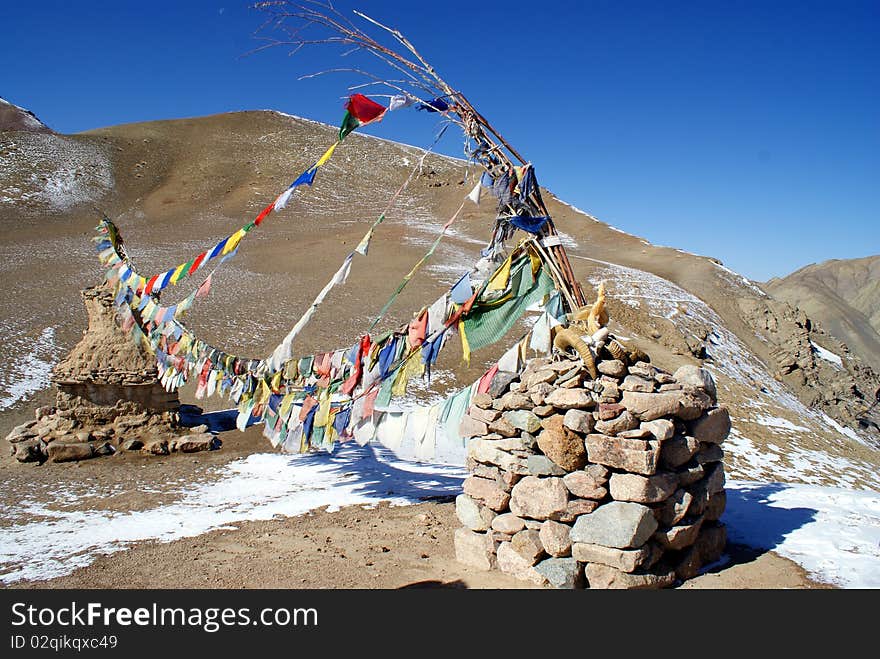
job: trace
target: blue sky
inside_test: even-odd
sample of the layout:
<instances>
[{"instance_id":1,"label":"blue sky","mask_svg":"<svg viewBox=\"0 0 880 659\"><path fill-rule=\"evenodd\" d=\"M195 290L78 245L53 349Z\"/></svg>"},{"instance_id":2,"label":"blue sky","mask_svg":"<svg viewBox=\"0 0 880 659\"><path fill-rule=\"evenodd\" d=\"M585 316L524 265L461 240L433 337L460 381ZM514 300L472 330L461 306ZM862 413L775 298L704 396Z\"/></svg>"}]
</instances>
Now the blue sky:
<instances>
[{"instance_id":1,"label":"blue sky","mask_svg":"<svg viewBox=\"0 0 880 659\"><path fill-rule=\"evenodd\" d=\"M461 91L535 167L541 183L563 199L622 229L654 242L720 258L728 266L758 281L787 273L814 261L880 254L880 2L518 2L338 1L336 7L347 14L354 7L402 30L450 83ZM354 77L339 74L298 82L298 75L347 64L333 48L317 47L291 57L279 49L241 57L259 43L252 37L263 16L242 2L198 0L183 2L47 2L0 3L0 96L34 111L44 122L62 133L121 123L267 107L335 124L341 119L341 100ZM437 119L411 111L361 130L423 147L430 143ZM448 136L442 149L460 156L460 141Z\"/></svg>"}]
</instances>

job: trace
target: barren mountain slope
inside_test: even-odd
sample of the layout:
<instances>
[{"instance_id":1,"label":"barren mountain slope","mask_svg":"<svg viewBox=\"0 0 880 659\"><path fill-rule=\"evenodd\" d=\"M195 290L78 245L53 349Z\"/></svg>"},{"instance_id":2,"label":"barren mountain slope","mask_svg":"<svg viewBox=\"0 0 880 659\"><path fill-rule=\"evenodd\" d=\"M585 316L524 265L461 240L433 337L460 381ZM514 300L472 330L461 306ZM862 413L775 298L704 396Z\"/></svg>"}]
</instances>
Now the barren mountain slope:
<instances>
[{"instance_id":1,"label":"barren mountain slope","mask_svg":"<svg viewBox=\"0 0 880 659\"><path fill-rule=\"evenodd\" d=\"M77 290L98 282L101 274L89 240L100 208L120 225L134 263L146 275L184 262L250 220L334 141L336 128L272 112L245 112L192 119L117 126L74 136L19 133L0 134L0 152L14 156L0 160L0 269L9 285L0 302L0 335L9 356L0 373L0 416L6 427L29 415L34 403L47 398L47 370L72 347L86 323ZM651 244L612 228L554 199L548 199L579 279L592 284L607 279L613 330L639 344L664 368L704 361L719 381L719 397L730 406L735 429L728 446L733 476L879 488L880 456L870 429L848 429L876 377L837 341L815 328L805 315L765 295L760 288L710 259ZM203 338L239 355L266 357L304 311L419 161L420 150L354 133L341 145L310 188L298 191L290 205L247 236L237 257L217 270L211 295L191 312L188 322ZM298 341L300 355L349 345L366 329L407 271L419 259L475 181L475 172L459 160L429 155L422 170L391 207L366 257L356 256L348 283L334 290ZM495 204L487 194L478 209L469 202L434 256L400 296L375 331L396 326L435 298L476 261L491 232ZM506 346L485 349L466 370L453 344L444 352L427 396L437 396L476 378ZM169 305L187 295L201 278L162 294ZM209 410L229 407L228 401L217 399L198 402Z\"/></svg>"},{"instance_id":2,"label":"barren mountain slope","mask_svg":"<svg viewBox=\"0 0 880 659\"><path fill-rule=\"evenodd\" d=\"M842 260L831 260L807 266L785 277L772 279L764 285L774 296L799 308L826 328L829 333L846 343L852 351L877 370L880 366L880 255L856 259Z\"/></svg>"},{"instance_id":3,"label":"barren mountain slope","mask_svg":"<svg viewBox=\"0 0 880 659\"><path fill-rule=\"evenodd\" d=\"M13 104L6 100L0 97L0 132L9 131L20 131L29 132L52 133L51 129L44 124L30 111Z\"/></svg>"}]
</instances>

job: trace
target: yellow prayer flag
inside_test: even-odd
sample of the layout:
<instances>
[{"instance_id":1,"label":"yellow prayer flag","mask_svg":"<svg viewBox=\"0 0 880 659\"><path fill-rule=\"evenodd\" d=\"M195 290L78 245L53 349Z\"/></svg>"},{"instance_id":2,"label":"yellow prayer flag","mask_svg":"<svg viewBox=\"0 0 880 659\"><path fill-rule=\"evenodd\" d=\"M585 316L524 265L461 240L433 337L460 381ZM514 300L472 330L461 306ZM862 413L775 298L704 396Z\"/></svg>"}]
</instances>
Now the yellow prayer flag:
<instances>
[{"instance_id":1,"label":"yellow prayer flag","mask_svg":"<svg viewBox=\"0 0 880 659\"><path fill-rule=\"evenodd\" d=\"M317 162L315 166L319 167L325 164L330 158L339 142L335 142L325 153Z\"/></svg>"},{"instance_id":2,"label":"yellow prayer flag","mask_svg":"<svg viewBox=\"0 0 880 659\"><path fill-rule=\"evenodd\" d=\"M463 354L463 359L466 365L470 367L470 360L471 352L468 340L466 335L464 323L461 319L458 326L459 332L461 338Z\"/></svg>"},{"instance_id":3,"label":"yellow prayer flag","mask_svg":"<svg viewBox=\"0 0 880 659\"><path fill-rule=\"evenodd\" d=\"M490 279L487 285L487 290L505 290L508 284L511 270L513 253L511 253L502 265L495 272Z\"/></svg>"},{"instance_id":4,"label":"yellow prayer flag","mask_svg":"<svg viewBox=\"0 0 880 659\"><path fill-rule=\"evenodd\" d=\"M235 250L243 237L244 237L246 233L243 229L239 229L236 233L231 235L227 241L222 251L222 255L225 255Z\"/></svg>"}]
</instances>

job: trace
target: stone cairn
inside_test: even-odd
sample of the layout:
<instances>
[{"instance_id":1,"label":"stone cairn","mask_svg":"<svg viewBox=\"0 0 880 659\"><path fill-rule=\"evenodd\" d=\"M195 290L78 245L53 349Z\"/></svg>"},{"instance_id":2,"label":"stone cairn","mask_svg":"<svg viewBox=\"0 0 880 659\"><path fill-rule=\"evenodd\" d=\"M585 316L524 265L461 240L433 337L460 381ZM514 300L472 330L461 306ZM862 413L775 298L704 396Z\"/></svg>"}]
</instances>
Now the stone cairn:
<instances>
[{"instance_id":1,"label":"stone cairn","mask_svg":"<svg viewBox=\"0 0 880 659\"><path fill-rule=\"evenodd\" d=\"M521 373L497 372L487 394L478 394L461 424L461 435L472 438L468 448L468 476L456 501L456 513L463 527L456 529L454 541L458 561L486 570L498 569L520 579L560 588L661 588L696 576L701 567L719 560L726 543L726 529L719 521L726 504L722 443L731 429L728 411L716 405L716 386L708 370L685 365L672 374L650 365L644 353L630 352L624 358L597 361L598 377L592 378L581 360L532 359Z\"/></svg>"},{"instance_id":2,"label":"stone cairn","mask_svg":"<svg viewBox=\"0 0 880 659\"><path fill-rule=\"evenodd\" d=\"M137 450L154 455L167 455L173 451L190 452L219 448L221 442L203 425L186 431L179 426L180 401L176 392L166 392L159 381L154 357L139 346L119 327L112 291L104 285L81 291L89 319L88 330L66 358L53 368L52 380L57 389L55 406L40 407L35 412L35 419L14 428L6 438L11 444L11 453L19 462L67 462L114 454L119 450Z\"/></svg>"}]
</instances>

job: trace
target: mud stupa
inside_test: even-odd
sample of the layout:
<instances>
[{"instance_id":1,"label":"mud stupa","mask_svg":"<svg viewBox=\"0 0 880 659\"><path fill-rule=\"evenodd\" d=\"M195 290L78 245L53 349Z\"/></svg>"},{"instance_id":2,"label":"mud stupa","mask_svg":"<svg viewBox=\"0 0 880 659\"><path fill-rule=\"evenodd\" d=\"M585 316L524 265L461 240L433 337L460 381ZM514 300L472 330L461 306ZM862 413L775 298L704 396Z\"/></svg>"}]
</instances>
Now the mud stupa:
<instances>
[{"instance_id":1,"label":"mud stupa","mask_svg":"<svg viewBox=\"0 0 880 659\"><path fill-rule=\"evenodd\" d=\"M141 347L120 327L111 289L105 284L83 290L82 295L88 315L88 327L81 340L53 370L51 379L57 390L55 406L37 408L34 420L14 428L6 439L11 443L13 457L22 462L66 462L113 454L120 449L139 450L161 455L177 450L188 452L216 448L218 440L207 432L190 433L180 436L179 417L180 402L177 392L166 392L159 381L155 357Z\"/></svg>"}]
</instances>

